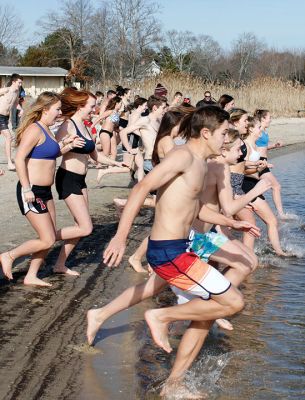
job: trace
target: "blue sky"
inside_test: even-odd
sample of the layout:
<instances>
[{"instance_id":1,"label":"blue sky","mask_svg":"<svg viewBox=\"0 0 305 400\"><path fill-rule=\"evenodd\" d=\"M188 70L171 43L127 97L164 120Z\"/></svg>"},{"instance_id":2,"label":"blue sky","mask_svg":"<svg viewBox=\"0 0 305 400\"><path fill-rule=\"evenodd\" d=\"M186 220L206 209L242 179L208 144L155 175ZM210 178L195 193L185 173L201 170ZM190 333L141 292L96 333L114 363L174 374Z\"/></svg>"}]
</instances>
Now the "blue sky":
<instances>
[{"instance_id":1,"label":"blue sky","mask_svg":"<svg viewBox=\"0 0 305 400\"><path fill-rule=\"evenodd\" d=\"M179 0L157 0L161 7L158 17L161 21L164 29L190 30L195 33L210 34L223 48L229 48L233 40L242 32L253 32L259 38L263 40L270 46L280 49L292 48L296 49L305 48L305 0ZM55 9L59 1L29 0L15 0L9 4L14 4L15 10L18 10L28 32L28 42L36 42L40 39L34 33L37 29L34 23L49 9ZM94 5L100 4L101 0L91 0ZM5 0L1 0L2 5L8 2Z\"/></svg>"}]
</instances>

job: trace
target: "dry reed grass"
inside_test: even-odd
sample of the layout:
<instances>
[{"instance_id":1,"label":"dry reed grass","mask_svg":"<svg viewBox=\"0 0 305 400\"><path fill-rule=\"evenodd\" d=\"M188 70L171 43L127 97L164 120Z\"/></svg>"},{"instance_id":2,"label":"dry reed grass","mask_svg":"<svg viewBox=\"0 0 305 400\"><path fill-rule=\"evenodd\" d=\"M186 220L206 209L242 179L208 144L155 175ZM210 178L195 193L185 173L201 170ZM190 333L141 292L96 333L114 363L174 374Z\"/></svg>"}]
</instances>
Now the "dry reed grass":
<instances>
[{"instance_id":1,"label":"dry reed grass","mask_svg":"<svg viewBox=\"0 0 305 400\"><path fill-rule=\"evenodd\" d=\"M233 85L218 85L205 83L202 79L186 74L174 74L165 73L156 77L148 78L142 81L138 81L131 83L127 81L123 82L123 86L131 87L135 93L146 98L154 92L156 84L160 82L167 88L169 101L176 91L180 91L185 95L189 95L193 105L203 98L204 91L209 90L217 101L222 94L228 94L234 97L236 106L245 109L251 113L257 108L269 109L274 117L293 117L297 116L297 110L305 109L305 87L301 85L293 86L291 82L281 80L274 78L264 78L256 79L249 83L238 88ZM104 89L115 88L115 82L105 82Z\"/></svg>"}]
</instances>

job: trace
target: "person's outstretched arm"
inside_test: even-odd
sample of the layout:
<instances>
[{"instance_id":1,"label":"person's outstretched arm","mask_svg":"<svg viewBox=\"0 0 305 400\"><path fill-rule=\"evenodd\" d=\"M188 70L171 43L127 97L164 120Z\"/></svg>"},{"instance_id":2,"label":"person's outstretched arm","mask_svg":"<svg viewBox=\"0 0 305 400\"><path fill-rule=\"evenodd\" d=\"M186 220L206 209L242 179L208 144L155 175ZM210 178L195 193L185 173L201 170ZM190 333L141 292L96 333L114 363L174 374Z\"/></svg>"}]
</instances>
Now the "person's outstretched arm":
<instances>
[{"instance_id":1,"label":"person's outstretched arm","mask_svg":"<svg viewBox=\"0 0 305 400\"><path fill-rule=\"evenodd\" d=\"M120 220L117 232L107 247L104 253L104 262L110 266L118 266L123 256L125 250L127 237L133 222L146 198L149 192L154 191L158 189L166 184L179 174L183 173L191 164L191 155L186 150L178 149L169 153L160 164L159 164L140 182L134 187L130 194Z\"/></svg>"}]
</instances>

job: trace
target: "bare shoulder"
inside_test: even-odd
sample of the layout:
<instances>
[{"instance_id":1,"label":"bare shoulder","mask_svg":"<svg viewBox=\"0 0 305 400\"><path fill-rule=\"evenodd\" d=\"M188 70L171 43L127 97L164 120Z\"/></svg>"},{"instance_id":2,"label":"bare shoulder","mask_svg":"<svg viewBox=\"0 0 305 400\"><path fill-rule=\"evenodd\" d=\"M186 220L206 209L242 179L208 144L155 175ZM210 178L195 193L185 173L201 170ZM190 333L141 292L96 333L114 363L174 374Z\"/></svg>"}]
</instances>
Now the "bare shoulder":
<instances>
[{"instance_id":1,"label":"bare shoulder","mask_svg":"<svg viewBox=\"0 0 305 400\"><path fill-rule=\"evenodd\" d=\"M183 145L181 146L176 146L171 149L165 156L164 160L170 158L171 160L175 159L175 160L178 164L191 165L194 160L194 156L193 155L187 146Z\"/></svg>"},{"instance_id":2,"label":"bare shoulder","mask_svg":"<svg viewBox=\"0 0 305 400\"><path fill-rule=\"evenodd\" d=\"M42 130L39 126L39 125L35 123L31 123L26 129L25 128L24 135L30 135L38 137L39 136L42 134Z\"/></svg>"},{"instance_id":3,"label":"bare shoulder","mask_svg":"<svg viewBox=\"0 0 305 400\"><path fill-rule=\"evenodd\" d=\"M56 136L61 135L73 134L75 133L75 129L74 125L70 119L66 119L61 125L58 130L58 132Z\"/></svg>"}]
</instances>

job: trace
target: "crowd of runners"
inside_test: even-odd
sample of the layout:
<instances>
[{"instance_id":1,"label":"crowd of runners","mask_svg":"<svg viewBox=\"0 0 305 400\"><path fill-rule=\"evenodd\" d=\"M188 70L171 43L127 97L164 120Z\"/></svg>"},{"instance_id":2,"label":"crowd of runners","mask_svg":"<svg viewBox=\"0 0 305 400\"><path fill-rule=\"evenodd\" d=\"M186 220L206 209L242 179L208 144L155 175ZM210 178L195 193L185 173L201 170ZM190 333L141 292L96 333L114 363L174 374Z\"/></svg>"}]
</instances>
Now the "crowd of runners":
<instances>
[{"instance_id":1,"label":"crowd of runners","mask_svg":"<svg viewBox=\"0 0 305 400\"><path fill-rule=\"evenodd\" d=\"M78 276L78 271L67 268L66 261L80 239L91 234L93 228L89 212L86 176L89 164L96 167L96 179L99 184L110 174L127 173L135 184L127 199L114 198L119 217L118 231L104 251L104 263L110 266L117 266L121 263L132 224L142 206L154 208L155 217L151 230L134 254L129 255L128 262L136 272L149 273L149 279L139 285L128 288L103 308L88 310L87 342L92 345L99 329L109 317L160 292L169 285L177 297L177 306L146 311L145 318L155 343L167 352L172 351L168 337L168 325L174 321L191 321L180 343L172 370L163 390L164 395L179 383L183 385L183 376L198 354L214 321L222 328L232 330L232 325L225 319L243 309L245 300L238 286L257 268L258 260L255 251L255 240L260 240L261 230L256 226L257 218L265 222L270 245L277 256L290 256L281 245L277 221L287 218L282 204L280 184L272 173L272 166L268 161L268 149L282 146L281 142L270 144L267 130L271 121L270 113L267 109L247 110L237 107L238 100L225 93L216 101L208 90L197 104L193 104L190 97L177 90L172 99L162 84L157 85L153 94L147 98L134 94L132 89L119 86L105 93L66 88L60 93L44 92L21 114L20 94L22 86L22 77L14 73L7 88L0 89L0 133L4 136L8 170L18 172L17 199L20 210L37 233L36 237L4 252L0 256L3 274L8 279L13 279L13 262L20 257L31 256L30 266L24 280L25 285L52 286L47 281L39 278L38 274L47 254L56 241L63 241L53 272ZM54 182L59 199L64 201L74 220L74 225L56 229L55 207L51 188ZM21 117L15 139L17 150L14 163L11 156L12 137L8 121L14 108ZM272 189L274 207L269 204L263 194ZM60 164L55 163L60 156Z\"/></svg>"}]
</instances>

